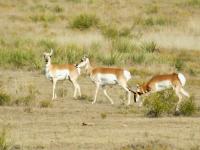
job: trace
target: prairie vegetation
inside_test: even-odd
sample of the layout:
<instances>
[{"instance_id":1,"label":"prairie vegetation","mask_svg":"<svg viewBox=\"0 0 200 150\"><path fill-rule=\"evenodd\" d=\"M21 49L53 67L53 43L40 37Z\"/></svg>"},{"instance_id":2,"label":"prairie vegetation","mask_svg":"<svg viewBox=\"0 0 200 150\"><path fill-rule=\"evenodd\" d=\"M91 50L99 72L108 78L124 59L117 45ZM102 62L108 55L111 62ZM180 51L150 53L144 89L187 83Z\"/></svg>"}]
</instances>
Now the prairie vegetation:
<instances>
[{"instance_id":1,"label":"prairie vegetation","mask_svg":"<svg viewBox=\"0 0 200 150\"><path fill-rule=\"evenodd\" d=\"M0 147L7 149L11 148L8 142L12 142L12 149L67 149L120 149L124 150L141 149L189 149L199 149L199 132L200 96L199 92L200 88L200 65L199 61L200 51L200 0L176 0L172 1L156 0L143 1L138 0L44 0L9 0L0 2L0 8L1 12L0 23L0 122L0 128L5 128L9 130L9 136L5 136L4 129L0 135ZM120 66L128 69L133 76L128 86L135 88L136 83L142 83L150 79L152 75L165 73L178 72L185 74L187 79L186 88L192 96L190 99L185 99L181 105L179 118L174 115L177 98L171 90L154 94L144 98L144 107L140 108L136 104L125 106L126 100L125 95L118 87L108 89L110 96L114 98L115 105L111 106L101 92L96 105L91 105L94 86L84 74L79 80L83 95L76 100L72 99L73 88L70 82L58 83L58 100L52 102L50 99L52 94L51 83L45 79L43 72L44 62L42 54L51 48L55 49L52 59L52 63L77 63L84 54L90 57L92 64L106 66Z\"/></svg>"}]
</instances>

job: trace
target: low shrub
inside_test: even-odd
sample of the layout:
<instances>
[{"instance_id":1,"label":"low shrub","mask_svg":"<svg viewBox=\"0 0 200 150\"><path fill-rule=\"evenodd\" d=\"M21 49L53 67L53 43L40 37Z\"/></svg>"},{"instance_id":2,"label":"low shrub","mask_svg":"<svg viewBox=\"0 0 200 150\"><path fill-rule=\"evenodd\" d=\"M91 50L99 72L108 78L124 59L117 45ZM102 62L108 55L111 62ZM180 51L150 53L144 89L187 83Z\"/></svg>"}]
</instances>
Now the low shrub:
<instances>
[{"instance_id":1,"label":"low shrub","mask_svg":"<svg viewBox=\"0 0 200 150\"><path fill-rule=\"evenodd\" d=\"M1 91L0 92L0 103L1 107L3 105L9 105L11 100L10 96L6 93Z\"/></svg>"},{"instance_id":2,"label":"low shrub","mask_svg":"<svg viewBox=\"0 0 200 150\"><path fill-rule=\"evenodd\" d=\"M181 71L183 69L184 65L184 63L181 59L177 58L175 61L175 65L174 63L176 69L178 70L176 71Z\"/></svg>"},{"instance_id":3,"label":"low shrub","mask_svg":"<svg viewBox=\"0 0 200 150\"><path fill-rule=\"evenodd\" d=\"M107 113L101 113L101 117L102 119L106 119L107 117Z\"/></svg>"},{"instance_id":4,"label":"low shrub","mask_svg":"<svg viewBox=\"0 0 200 150\"><path fill-rule=\"evenodd\" d=\"M52 107L52 101L50 100L44 100L40 101L40 106L41 108L45 108Z\"/></svg>"},{"instance_id":5,"label":"low shrub","mask_svg":"<svg viewBox=\"0 0 200 150\"><path fill-rule=\"evenodd\" d=\"M73 28L79 29L82 30L87 29L91 27L97 26L99 22L99 20L95 15L91 14L87 14L83 13L85 14L81 14L73 18L70 23L70 27Z\"/></svg>"},{"instance_id":6,"label":"low shrub","mask_svg":"<svg viewBox=\"0 0 200 150\"><path fill-rule=\"evenodd\" d=\"M169 113L173 112L176 106L177 100L178 99L173 90L171 89L169 90L167 90L151 94L150 96L146 97L144 101L144 105L147 109L147 113L146 111L147 116L154 117L158 117L165 113L169 114Z\"/></svg>"},{"instance_id":7,"label":"low shrub","mask_svg":"<svg viewBox=\"0 0 200 150\"><path fill-rule=\"evenodd\" d=\"M185 116L190 116L194 114L196 112L197 108L196 103L194 101L194 97L192 97L188 100L184 100L180 105L180 110L179 108L180 114L181 114Z\"/></svg>"}]
</instances>

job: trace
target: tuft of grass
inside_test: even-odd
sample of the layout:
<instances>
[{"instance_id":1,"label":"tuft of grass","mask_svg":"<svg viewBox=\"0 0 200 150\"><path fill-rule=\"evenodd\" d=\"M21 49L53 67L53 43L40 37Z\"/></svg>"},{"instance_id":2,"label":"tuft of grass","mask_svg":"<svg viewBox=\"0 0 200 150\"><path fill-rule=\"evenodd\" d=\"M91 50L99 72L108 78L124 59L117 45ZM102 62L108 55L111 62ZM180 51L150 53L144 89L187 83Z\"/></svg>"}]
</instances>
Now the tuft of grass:
<instances>
[{"instance_id":1,"label":"tuft of grass","mask_svg":"<svg viewBox=\"0 0 200 150\"><path fill-rule=\"evenodd\" d=\"M157 48L156 50L156 43L152 41L150 42L143 42L141 45L141 50L143 50L143 51L151 53L156 52Z\"/></svg>"},{"instance_id":2,"label":"tuft of grass","mask_svg":"<svg viewBox=\"0 0 200 150\"><path fill-rule=\"evenodd\" d=\"M44 100L40 101L40 106L41 108L45 108L52 107L52 101L50 100Z\"/></svg>"},{"instance_id":3,"label":"tuft of grass","mask_svg":"<svg viewBox=\"0 0 200 150\"><path fill-rule=\"evenodd\" d=\"M107 113L101 113L101 117L102 119L106 119L107 117Z\"/></svg>"},{"instance_id":4,"label":"tuft of grass","mask_svg":"<svg viewBox=\"0 0 200 150\"><path fill-rule=\"evenodd\" d=\"M174 63L176 69L178 70L176 71L181 71L183 69L184 63L181 59L177 58L175 61L175 65Z\"/></svg>"},{"instance_id":5,"label":"tuft of grass","mask_svg":"<svg viewBox=\"0 0 200 150\"><path fill-rule=\"evenodd\" d=\"M12 146L10 145L12 144L8 143L8 139L7 134L5 129L3 129L0 133L0 150L10 150Z\"/></svg>"},{"instance_id":6,"label":"tuft of grass","mask_svg":"<svg viewBox=\"0 0 200 150\"><path fill-rule=\"evenodd\" d=\"M112 49L121 53L127 53L132 51L136 48L135 47L129 39L125 38L119 38L115 40L113 40L112 45Z\"/></svg>"},{"instance_id":7,"label":"tuft of grass","mask_svg":"<svg viewBox=\"0 0 200 150\"><path fill-rule=\"evenodd\" d=\"M55 15L48 13L44 13L40 14L35 14L31 16L30 17L31 21L36 22L36 23L39 22L43 22L50 23L56 21L57 17Z\"/></svg>"},{"instance_id":8,"label":"tuft of grass","mask_svg":"<svg viewBox=\"0 0 200 150\"><path fill-rule=\"evenodd\" d=\"M95 15L91 14L88 14L84 13L79 15L75 17L74 17L70 23L70 27L73 28L79 29L82 30L90 28L98 25L99 21L99 20Z\"/></svg>"},{"instance_id":9,"label":"tuft of grass","mask_svg":"<svg viewBox=\"0 0 200 150\"><path fill-rule=\"evenodd\" d=\"M101 31L104 36L105 37L109 39L113 39L119 36L119 32L116 26L112 25L106 25L101 27Z\"/></svg>"},{"instance_id":10,"label":"tuft of grass","mask_svg":"<svg viewBox=\"0 0 200 150\"><path fill-rule=\"evenodd\" d=\"M154 93L147 97L144 102L144 105L147 109L147 116L154 117L158 117L162 115L164 113L169 113L173 112L174 109L176 105L177 99L176 95L175 95L173 90L171 89L163 91L155 93Z\"/></svg>"},{"instance_id":11,"label":"tuft of grass","mask_svg":"<svg viewBox=\"0 0 200 150\"><path fill-rule=\"evenodd\" d=\"M111 53L105 56L100 57L99 55L98 59L105 65L111 66L117 64L118 63L122 63L121 57L122 59L122 55L116 52L111 51Z\"/></svg>"},{"instance_id":12,"label":"tuft of grass","mask_svg":"<svg viewBox=\"0 0 200 150\"><path fill-rule=\"evenodd\" d=\"M130 56L131 57L131 61L135 63L140 64L144 63L146 57L144 53L145 52L140 51L140 52L135 53Z\"/></svg>"},{"instance_id":13,"label":"tuft of grass","mask_svg":"<svg viewBox=\"0 0 200 150\"><path fill-rule=\"evenodd\" d=\"M48 50L52 48L52 49L56 49L57 47L57 43L54 41L50 39L47 38L45 39L40 40L37 44L38 46L45 50Z\"/></svg>"},{"instance_id":14,"label":"tuft of grass","mask_svg":"<svg viewBox=\"0 0 200 150\"><path fill-rule=\"evenodd\" d=\"M197 108L196 103L194 101L194 97L192 97L188 100L183 101L180 105L180 113L185 116L190 116L194 114L196 112Z\"/></svg>"},{"instance_id":15,"label":"tuft of grass","mask_svg":"<svg viewBox=\"0 0 200 150\"><path fill-rule=\"evenodd\" d=\"M33 85L30 85L26 88L28 88L28 94L26 96L18 98L12 103L16 104L18 106L31 106L35 104L36 94L40 93L39 92Z\"/></svg>"},{"instance_id":16,"label":"tuft of grass","mask_svg":"<svg viewBox=\"0 0 200 150\"><path fill-rule=\"evenodd\" d=\"M56 5L53 9L54 12L59 13L64 12L64 8L58 5Z\"/></svg>"},{"instance_id":17,"label":"tuft of grass","mask_svg":"<svg viewBox=\"0 0 200 150\"><path fill-rule=\"evenodd\" d=\"M148 5L145 12L148 14L154 14L158 13L158 6L156 5Z\"/></svg>"},{"instance_id":18,"label":"tuft of grass","mask_svg":"<svg viewBox=\"0 0 200 150\"><path fill-rule=\"evenodd\" d=\"M195 7L200 7L200 0L190 0L186 1L187 5Z\"/></svg>"},{"instance_id":19,"label":"tuft of grass","mask_svg":"<svg viewBox=\"0 0 200 150\"><path fill-rule=\"evenodd\" d=\"M0 92L0 103L1 107L3 105L9 105L11 100L10 96L6 93L1 91Z\"/></svg>"},{"instance_id":20,"label":"tuft of grass","mask_svg":"<svg viewBox=\"0 0 200 150\"><path fill-rule=\"evenodd\" d=\"M80 96L79 95L78 100L82 100L92 102L93 100L94 99L90 96L86 95L81 95L83 96Z\"/></svg>"}]
</instances>

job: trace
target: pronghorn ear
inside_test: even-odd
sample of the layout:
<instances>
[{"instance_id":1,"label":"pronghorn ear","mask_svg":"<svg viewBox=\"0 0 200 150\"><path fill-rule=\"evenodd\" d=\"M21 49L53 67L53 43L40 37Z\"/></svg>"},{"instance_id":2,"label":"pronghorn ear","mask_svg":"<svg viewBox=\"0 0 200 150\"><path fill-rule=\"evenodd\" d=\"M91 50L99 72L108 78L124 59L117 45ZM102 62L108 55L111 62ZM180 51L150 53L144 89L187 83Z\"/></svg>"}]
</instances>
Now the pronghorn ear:
<instances>
[{"instance_id":1,"label":"pronghorn ear","mask_svg":"<svg viewBox=\"0 0 200 150\"><path fill-rule=\"evenodd\" d=\"M51 57L53 53L53 49L51 49L50 55Z\"/></svg>"}]
</instances>

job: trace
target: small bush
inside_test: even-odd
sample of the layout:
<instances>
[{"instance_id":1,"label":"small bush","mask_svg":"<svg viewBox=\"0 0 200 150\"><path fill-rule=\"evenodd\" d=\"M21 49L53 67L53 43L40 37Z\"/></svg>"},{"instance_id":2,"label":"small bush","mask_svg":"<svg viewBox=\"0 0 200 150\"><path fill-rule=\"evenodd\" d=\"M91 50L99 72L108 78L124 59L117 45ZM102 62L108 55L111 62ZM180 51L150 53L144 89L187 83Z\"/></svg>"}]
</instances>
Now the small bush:
<instances>
[{"instance_id":1,"label":"small bush","mask_svg":"<svg viewBox=\"0 0 200 150\"><path fill-rule=\"evenodd\" d=\"M198 7L200 7L200 0L188 0L187 3L189 6Z\"/></svg>"},{"instance_id":2,"label":"small bush","mask_svg":"<svg viewBox=\"0 0 200 150\"><path fill-rule=\"evenodd\" d=\"M40 101L40 106L41 108L45 108L52 107L52 101L50 100L44 100Z\"/></svg>"},{"instance_id":3,"label":"small bush","mask_svg":"<svg viewBox=\"0 0 200 150\"><path fill-rule=\"evenodd\" d=\"M1 130L0 137L0 150L10 150L11 149L11 145L12 144L8 143L7 134L6 136L6 131L4 128L2 132Z\"/></svg>"},{"instance_id":4,"label":"small bush","mask_svg":"<svg viewBox=\"0 0 200 150\"><path fill-rule=\"evenodd\" d=\"M141 47L141 51L142 49L143 51L151 53L156 51L157 50L156 47L156 43L152 41L150 42L146 42L142 43Z\"/></svg>"},{"instance_id":5,"label":"small bush","mask_svg":"<svg viewBox=\"0 0 200 150\"><path fill-rule=\"evenodd\" d=\"M76 28L82 30L87 29L91 27L97 26L99 21L97 17L95 15L87 14L81 14L79 15L74 18L73 19L70 23L70 25L72 28Z\"/></svg>"},{"instance_id":6,"label":"small bush","mask_svg":"<svg viewBox=\"0 0 200 150\"><path fill-rule=\"evenodd\" d=\"M147 97L144 102L144 105L147 109L147 116L154 117L158 117L162 115L160 114L167 113L171 113L174 109L176 105L177 99L177 98L173 90L170 89L170 90L161 91L161 92L154 93Z\"/></svg>"},{"instance_id":7,"label":"small bush","mask_svg":"<svg viewBox=\"0 0 200 150\"><path fill-rule=\"evenodd\" d=\"M175 68L178 70L176 71L181 71L184 65L184 62L180 59L179 58L175 60Z\"/></svg>"},{"instance_id":8,"label":"small bush","mask_svg":"<svg viewBox=\"0 0 200 150\"><path fill-rule=\"evenodd\" d=\"M119 36L119 32L117 28L115 27L117 26L111 25L105 25L107 26L102 26L101 29L102 33L105 37L109 39L113 39Z\"/></svg>"},{"instance_id":9,"label":"small bush","mask_svg":"<svg viewBox=\"0 0 200 150\"><path fill-rule=\"evenodd\" d=\"M10 96L6 93L1 91L0 92L0 103L1 107L3 105L9 105L11 100Z\"/></svg>"},{"instance_id":10,"label":"small bush","mask_svg":"<svg viewBox=\"0 0 200 150\"><path fill-rule=\"evenodd\" d=\"M101 117L102 119L106 119L107 117L107 113L101 113Z\"/></svg>"},{"instance_id":11,"label":"small bush","mask_svg":"<svg viewBox=\"0 0 200 150\"><path fill-rule=\"evenodd\" d=\"M195 103L193 99L195 98L192 97L188 100L184 100L180 105L180 113L185 116L189 116L193 115L196 111L196 107L197 108Z\"/></svg>"}]
</instances>

